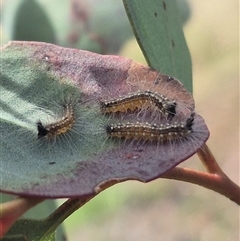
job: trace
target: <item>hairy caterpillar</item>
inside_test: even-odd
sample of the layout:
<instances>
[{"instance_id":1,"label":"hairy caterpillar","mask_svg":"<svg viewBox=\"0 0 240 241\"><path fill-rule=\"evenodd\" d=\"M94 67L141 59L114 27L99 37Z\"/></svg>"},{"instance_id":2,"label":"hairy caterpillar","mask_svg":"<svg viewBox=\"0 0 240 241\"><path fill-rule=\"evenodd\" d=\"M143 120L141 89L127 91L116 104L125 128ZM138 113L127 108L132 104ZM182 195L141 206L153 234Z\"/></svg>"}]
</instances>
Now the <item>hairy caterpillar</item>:
<instances>
[{"instance_id":1,"label":"hairy caterpillar","mask_svg":"<svg viewBox=\"0 0 240 241\"><path fill-rule=\"evenodd\" d=\"M73 107L70 103L68 103L63 105L63 113L61 119L57 121L50 124L44 125L43 125L41 121L37 121L38 138L40 138L44 137L48 139L56 138L59 135L64 134L72 128L75 122L75 115Z\"/></svg>"},{"instance_id":2,"label":"hairy caterpillar","mask_svg":"<svg viewBox=\"0 0 240 241\"><path fill-rule=\"evenodd\" d=\"M110 124L106 126L106 131L109 136L110 137L124 139L140 140L152 142L162 142L178 140L182 138L187 137L192 131L192 127L194 120L193 115L187 119L186 122L176 122L172 124L168 123L159 125L155 124L135 122L120 123L114 124Z\"/></svg>"},{"instance_id":3,"label":"hairy caterpillar","mask_svg":"<svg viewBox=\"0 0 240 241\"><path fill-rule=\"evenodd\" d=\"M176 113L176 107L177 103L174 101L170 100L163 95L159 94L160 93L149 91L151 90L147 90L145 91L139 91L135 93L133 93L114 99L106 101L100 101L100 106L103 113L111 113L122 112L133 111L146 108L151 108L156 107L163 115L167 117L167 119L172 119Z\"/></svg>"}]
</instances>

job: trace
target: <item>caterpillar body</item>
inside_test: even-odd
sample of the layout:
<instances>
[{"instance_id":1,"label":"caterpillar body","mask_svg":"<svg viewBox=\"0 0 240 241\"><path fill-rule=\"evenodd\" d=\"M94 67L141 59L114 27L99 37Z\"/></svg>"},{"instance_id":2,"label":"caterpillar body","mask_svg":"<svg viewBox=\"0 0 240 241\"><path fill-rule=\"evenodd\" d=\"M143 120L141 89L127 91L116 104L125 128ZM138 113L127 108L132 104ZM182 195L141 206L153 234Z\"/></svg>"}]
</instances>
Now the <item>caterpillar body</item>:
<instances>
[{"instance_id":1,"label":"caterpillar body","mask_svg":"<svg viewBox=\"0 0 240 241\"><path fill-rule=\"evenodd\" d=\"M68 103L63 105L63 111L61 119L49 124L45 125L43 125L41 121L37 121L38 138L42 138L53 139L60 135L64 134L73 128L74 122L75 124L75 119L74 110L72 105Z\"/></svg>"},{"instance_id":2,"label":"caterpillar body","mask_svg":"<svg viewBox=\"0 0 240 241\"><path fill-rule=\"evenodd\" d=\"M175 116L177 103L173 100L169 100L168 98L163 95L162 95L157 92L153 92L149 90L145 91L139 91L135 93L132 93L122 97L106 101L100 101L100 106L103 113L111 113L122 112L133 111L146 108L156 108L165 116L170 120Z\"/></svg>"},{"instance_id":3,"label":"caterpillar body","mask_svg":"<svg viewBox=\"0 0 240 241\"><path fill-rule=\"evenodd\" d=\"M152 142L162 142L178 140L182 138L188 137L192 131L192 127L194 120L193 115L184 122L170 124L168 123L159 125L155 124L135 122L120 123L114 124L110 124L106 126L106 131L109 137L114 138L140 140Z\"/></svg>"}]
</instances>

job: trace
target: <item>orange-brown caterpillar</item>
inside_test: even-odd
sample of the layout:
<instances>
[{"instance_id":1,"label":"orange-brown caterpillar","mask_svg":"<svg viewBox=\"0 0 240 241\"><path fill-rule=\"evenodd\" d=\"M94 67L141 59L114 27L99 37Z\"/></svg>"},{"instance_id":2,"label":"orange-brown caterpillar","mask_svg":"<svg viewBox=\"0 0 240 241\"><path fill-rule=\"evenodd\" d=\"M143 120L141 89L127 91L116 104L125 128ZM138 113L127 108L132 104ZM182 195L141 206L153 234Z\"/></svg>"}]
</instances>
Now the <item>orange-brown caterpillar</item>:
<instances>
[{"instance_id":1,"label":"orange-brown caterpillar","mask_svg":"<svg viewBox=\"0 0 240 241\"><path fill-rule=\"evenodd\" d=\"M63 111L62 118L59 120L53 123L45 125L43 125L41 121L38 121L37 124L38 134L38 138L42 138L44 137L48 139L53 139L60 135L64 134L68 131L71 130L75 122L74 110L72 105L70 104L64 104L63 107Z\"/></svg>"},{"instance_id":2,"label":"orange-brown caterpillar","mask_svg":"<svg viewBox=\"0 0 240 241\"><path fill-rule=\"evenodd\" d=\"M168 123L163 125L135 122L137 123L123 123L111 124L107 125L106 130L107 134L111 137L116 138L125 139L140 140L154 142L162 142L178 140L182 138L187 137L192 131L192 127L194 119L192 114L192 116L188 118L186 122L175 123L171 124Z\"/></svg>"},{"instance_id":3,"label":"orange-brown caterpillar","mask_svg":"<svg viewBox=\"0 0 240 241\"><path fill-rule=\"evenodd\" d=\"M119 98L106 101L100 101L100 103L101 109L103 113L111 113L122 112L133 111L137 109L147 108L151 108L154 106L165 116L169 119L171 120L174 116L176 113L176 102L168 99L168 98L162 95L157 92L153 92L149 90L145 91L139 91Z\"/></svg>"}]
</instances>

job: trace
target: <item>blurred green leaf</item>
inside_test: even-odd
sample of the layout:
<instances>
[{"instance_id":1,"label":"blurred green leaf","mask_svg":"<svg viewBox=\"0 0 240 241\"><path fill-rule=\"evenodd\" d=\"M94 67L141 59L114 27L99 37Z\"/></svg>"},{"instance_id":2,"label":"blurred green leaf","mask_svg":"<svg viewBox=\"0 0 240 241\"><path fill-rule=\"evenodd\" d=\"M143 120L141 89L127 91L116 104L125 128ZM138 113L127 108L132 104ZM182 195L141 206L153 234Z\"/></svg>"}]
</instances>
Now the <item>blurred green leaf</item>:
<instances>
[{"instance_id":1,"label":"blurred green leaf","mask_svg":"<svg viewBox=\"0 0 240 241\"><path fill-rule=\"evenodd\" d=\"M55 33L50 21L47 15L41 6L34 0L23 0L21 4L19 6L15 16L13 34L13 40L39 41L53 43L55 43Z\"/></svg>"},{"instance_id":2,"label":"blurred green leaf","mask_svg":"<svg viewBox=\"0 0 240 241\"><path fill-rule=\"evenodd\" d=\"M125 42L127 40L133 37L133 32L130 25L126 14L121 1L117 0L92 0L86 2L90 2L89 7L89 18L88 23L89 29L88 35L91 34L98 37L94 40L99 43L103 50L102 53L106 54L107 53L117 53ZM80 2L85 3L85 0L81 0Z\"/></svg>"},{"instance_id":3,"label":"blurred green leaf","mask_svg":"<svg viewBox=\"0 0 240 241\"><path fill-rule=\"evenodd\" d=\"M33 219L38 219L47 217L47 216L55 210L57 209L56 201L54 200L44 200L46 201L42 202L33 208L32 208L24 214L24 218ZM56 236L56 240L59 241L65 241L65 233L63 225L60 225L57 229ZM0 203L3 203L14 199L15 197L16 196L0 193ZM12 240L18 240L16 237ZM21 240L22 240L22 238L18 239ZM9 240L11 239L7 239L5 240Z\"/></svg>"},{"instance_id":4,"label":"blurred green leaf","mask_svg":"<svg viewBox=\"0 0 240 241\"><path fill-rule=\"evenodd\" d=\"M117 0L91 0L87 1L83 0L74 1L44 0L9 0L4 3L2 12L3 16L1 20L3 25L3 37L7 35L10 39L23 40L32 40L56 43L62 46L83 49L104 54L111 53L117 53L126 41L133 36L133 32L127 17L121 1Z\"/></svg>"},{"instance_id":5,"label":"blurred green leaf","mask_svg":"<svg viewBox=\"0 0 240 241\"><path fill-rule=\"evenodd\" d=\"M18 240L37 241L55 241L55 236L56 238L54 227L50 226L48 222L43 220L44 221L36 220L24 219L20 219L14 224L3 239L3 241L5 240L12 241Z\"/></svg>"},{"instance_id":6,"label":"blurred green leaf","mask_svg":"<svg viewBox=\"0 0 240 241\"><path fill-rule=\"evenodd\" d=\"M150 5L148 1L142 0L123 0L127 14L134 30L136 38L149 65L161 72L178 78L185 86L188 90L192 92L192 71L190 54L183 34L181 17L175 0L152 0Z\"/></svg>"},{"instance_id":7,"label":"blurred green leaf","mask_svg":"<svg viewBox=\"0 0 240 241\"><path fill-rule=\"evenodd\" d=\"M45 201L39 204L24 214L24 218L33 219L45 218L46 217L55 210L57 209L57 205L55 200L45 200ZM61 225L59 226L58 226L56 234L56 240L59 241L64 241L66 240L65 236L65 232L64 227L65 226Z\"/></svg>"},{"instance_id":8,"label":"blurred green leaf","mask_svg":"<svg viewBox=\"0 0 240 241\"><path fill-rule=\"evenodd\" d=\"M186 24L186 23L189 19L191 16L191 9L189 4L187 0L176 0L177 5L180 12L182 23L182 25Z\"/></svg>"},{"instance_id":9,"label":"blurred green leaf","mask_svg":"<svg viewBox=\"0 0 240 241\"><path fill-rule=\"evenodd\" d=\"M15 197L12 195L11 195L0 193L0 203L3 203L11 200Z\"/></svg>"}]
</instances>

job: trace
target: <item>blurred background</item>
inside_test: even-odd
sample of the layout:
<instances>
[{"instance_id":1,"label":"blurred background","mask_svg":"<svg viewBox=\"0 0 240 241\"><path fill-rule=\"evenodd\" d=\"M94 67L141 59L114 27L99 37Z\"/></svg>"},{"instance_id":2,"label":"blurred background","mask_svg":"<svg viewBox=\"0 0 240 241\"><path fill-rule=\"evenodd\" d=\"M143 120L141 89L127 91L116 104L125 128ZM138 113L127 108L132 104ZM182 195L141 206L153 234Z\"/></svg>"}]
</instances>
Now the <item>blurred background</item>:
<instances>
[{"instance_id":1,"label":"blurred background","mask_svg":"<svg viewBox=\"0 0 240 241\"><path fill-rule=\"evenodd\" d=\"M214 192L195 185L181 182L159 179L147 184L131 181L116 185L106 190L68 218L64 223L67 236L69 241L90 241L94 240L103 241L109 240L120 241L150 240L179 241L213 241L239 240L239 209L237 205L224 197ZM211 132L211 136L207 143L223 170L234 182L239 183L239 0L223 1L215 0L207 1L187 0L189 1L178 0L184 20L184 33L192 56L194 96L196 103L196 111L203 116ZM138 62L145 63L144 58L135 40L123 7L122 0L92 0L88 1L72 0L34 0L1 0L1 46L13 39L43 41L55 43L62 46L86 49L104 54L108 53L121 55L132 59ZM184 162L181 166L201 170L205 170L196 155ZM32 28L34 20L39 25ZM59 204L64 201L60 199Z\"/></svg>"}]
</instances>

